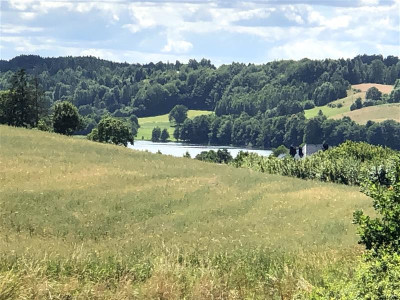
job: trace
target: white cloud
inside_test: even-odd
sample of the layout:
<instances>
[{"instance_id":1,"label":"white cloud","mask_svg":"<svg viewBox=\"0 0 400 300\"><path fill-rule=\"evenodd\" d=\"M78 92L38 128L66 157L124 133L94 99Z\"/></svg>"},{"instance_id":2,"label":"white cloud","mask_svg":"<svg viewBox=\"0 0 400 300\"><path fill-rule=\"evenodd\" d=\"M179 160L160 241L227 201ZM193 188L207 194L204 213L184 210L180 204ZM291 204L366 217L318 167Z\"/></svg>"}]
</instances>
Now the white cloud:
<instances>
[{"instance_id":1,"label":"white cloud","mask_svg":"<svg viewBox=\"0 0 400 300\"><path fill-rule=\"evenodd\" d=\"M32 12L22 12L18 14L20 15L19 16L23 19L26 20L30 20L34 19L37 15L36 13Z\"/></svg>"},{"instance_id":2,"label":"white cloud","mask_svg":"<svg viewBox=\"0 0 400 300\"><path fill-rule=\"evenodd\" d=\"M379 4L379 0L360 0L360 5L363 6L375 6Z\"/></svg>"},{"instance_id":3,"label":"white cloud","mask_svg":"<svg viewBox=\"0 0 400 300\"><path fill-rule=\"evenodd\" d=\"M192 49L193 47L192 43L186 41L180 40L174 40L168 39L168 43L163 47L162 52L169 52L182 53L186 53Z\"/></svg>"},{"instance_id":4,"label":"white cloud","mask_svg":"<svg viewBox=\"0 0 400 300\"><path fill-rule=\"evenodd\" d=\"M322 59L327 57L332 58L348 58L356 56L359 52L360 49L351 42L344 42L322 41L311 39L297 40L297 41L284 44L280 46L274 47L269 51L267 55L269 60L286 58L289 59L293 59L297 60L305 57L315 59Z\"/></svg>"},{"instance_id":5,"label":"white cloud","mask_svg":"<svg viewBox=\"0 0 400 300\"><path fill-rule=\"evenodd\" d=\"M12 24L0 24L0 32L4 34L4 33L9 34L19 34L25 32L38 32L43 31L43 28L37 27L20 26L16 26Z\"/></svg>"}]
</instances>

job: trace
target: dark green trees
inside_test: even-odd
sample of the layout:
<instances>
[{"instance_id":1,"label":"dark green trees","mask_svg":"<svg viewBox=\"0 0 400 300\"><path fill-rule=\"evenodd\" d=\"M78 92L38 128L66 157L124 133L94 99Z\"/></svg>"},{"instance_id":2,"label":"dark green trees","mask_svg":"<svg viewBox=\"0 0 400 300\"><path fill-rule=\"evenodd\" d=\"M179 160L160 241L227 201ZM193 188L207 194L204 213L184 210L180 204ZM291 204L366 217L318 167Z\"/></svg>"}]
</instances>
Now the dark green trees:
<instances>
[{"instance_id":1,"label":"dark green trees","mask_svg":"<svg viewBox=\"0 0 400 300\"><path fill-rule=\"evenodd\" d=\"M372 87L368 89L366 93L366 99L375 100L380 100L382 96L382 94L376 87Z\"/></svg>"},{"instance_id":2,"label":"dark green trees","mask_svg":"<svg viewBox=\"0 0 400 300\"><path fill-rule=\"evenodd\" d=\"M24 70L22 69L12 75L10 82L10 89L7 91L3 91L0 96L0 123L21 127L36 127L41 117L47 113L47 108L44 101L43 94L40 88L38 78L30 79Z\"/></svg>"},{"instance_id":3,"label":"dark green trees","mask_svg":"<svg viewBox=\"0 0 400 300\"><path fill-rule=\"evenodd\" d=\"M130 143L134 143L132 132L129 124L123 121L109 116L104 116L100 121L97 128L93 129L90 135L88 135L88 139L96 141L108 143L112 143L118 145L122 145L126 146Z\"/></svg>"},{"instance_id":4,"label":"dark green trees","mask_svg":"<svg viewBox=\"0 0 400 300\"><path fill-rule=\"evenodd\" d=\"M177 105L170 111L169 116L169 120L170 122L174 122L178 125L181 125L187 118L187 113L188 109L186 106L182 105Z\"/></svg>"},{"instance_id":5,"label":"dark green trees","mask_svg":"<svg viewBox=\"0 0 400 300\"><path fill-rule=\"evenodd\" d=\"M160 140L161 134L161 130L158 126L154 128L153 128L152 132L152 136L151 140L154 142L158 142Z\"/></svg>"},{"instance_id":6,"label":"dark green trees","mask_svg":"<svg viewBox=\"0 0 400 300\"><path fill-rule=\"evenodd\" d=\"M160 138L160 139L162 142L166 142L170 136L168 130L165 128L164 128L161 133Z\"/></svg>"},{"instance_id":7,"label":"dark green trees","mask_svg":"<svg viewBox=\"0 0 400 300\"><path fill-rule=\"evenodd\" d=\"M55 132L63 134L70 135L75 131L80 128L81 124L81 118L76 107L71 103L67 101L62 101L64 102L57 103L54 108L53 121L53 127Z\"/></svg>"},{"instance_id":8,"label":"dark green trees","mask_svg":"<svg viewBox=\"0 0 400 300\"><path fill-rule=\"evenodd\" d=\"M354 110L361 109L363 106L362 101L360 97L358 97L354 103L350 106L350 110L352 111Z\"/></svg>"}]
</instances>

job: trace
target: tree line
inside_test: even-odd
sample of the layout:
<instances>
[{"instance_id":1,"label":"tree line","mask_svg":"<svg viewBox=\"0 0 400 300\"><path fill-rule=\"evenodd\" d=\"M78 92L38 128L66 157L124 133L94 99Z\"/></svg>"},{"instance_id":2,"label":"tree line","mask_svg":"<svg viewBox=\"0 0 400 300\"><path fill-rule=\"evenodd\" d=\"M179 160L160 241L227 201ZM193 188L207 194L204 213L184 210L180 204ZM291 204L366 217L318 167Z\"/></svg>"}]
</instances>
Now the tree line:
<instances>
[{"instance_id":1,"label":"tree line","mask_svg":"<svg viewBox=\"0 0 400 300\"><path fill-rule=\"evenodd\" d=\"M95 127L105 113L109 113L115 117L128 117L133 114L139 117L163 114L167 113L176 105L184 105L189 109L214 110L218 116L229 115L239 116L243 111L252 117L260 113L272 117L295 114L315 105L323 105L346 95L349 85L365 82L392 84L400 77L400 63L398 57L394 56L383 57L379 55L361 55L351 59L337 59L313 60L305 59L298 61L286 60L270 62L262 65L235 63L224 65L217 68L206 58L199 61L192 59L186 64L180 62L139 64L115 63L91 57L74 57L44 58L37 56L30 55L17 57L8 61L0 60L0 90L9 89L8 83L14 72L22 67L30 74L34 74L41 82L46 100L52 104L58 101L69 101L75 105L85 120L85 127L80 133L87 134ZM396 94L392 101L400 102L400 94Z\"/></svg>"},{"instance_id":2,"label":"tree line","mask_svg":"<svg viewBox=\"0 0 400 300\"><path fill-rule=\"evenodd\" d=\"M268 148L293 144L325 142L335 146L347 139L385 145L399 149L394 138L389 138L392 132L398 135L398 124L390 121L378 124L370 122L363 127L346 118L338 121L328 120L322 116L307 121L301 113L306 109L325 104L344 96L350 84L369 82L395 84L395 89L388 95L377 100L369 99L377 104L384 98L386 102L400 102L400 61L396 56L361 55L352 59L322 60L276 61L261 65L234 63L216 68L209 60L189 60L188 64L176 63L137 64L115 63L91 57L71 57L49 58L29 55L17 57L9 61L0 60L0 89L7 94L11 90L15 70L22 67L40 86L43 109L54 108L56 104L67 101L77 107L81 119L80 126L75 129L74 134L88 134L96 128L105 115L127 121L134 136L138 127L137 117L167 113L178 105L191 109L215 110L215 116L205 116L181 122L174 133L174 138L195 143L228 144ZM40 119L37 112L28 123L36 126ZM360 108L360 103L355 103L353 109ZM43 110L38 104L35 111Z\"/></svg>"},{"instance_id":3,"label":"tree line","mask_svg":"<svg viewBox=\"0 0 400 300\"><path fill-rule=\"evenodd\" d=\"M275 148L281 145L288 147L291 145L298 146L303 143L320 144L326 143L331 146L338 145L347 140L358 141L364 141L374 145L383 145L400 150L400 123L390 120L378 123L369 120L366 125L357 124L348 117L337 120L329 119L320 112L318 116L309 120L305 118L303 113L294 114L289 116L267 117L264 113L253 116L243 113L239 117L209 115L198 116L193 119L186 119L181 126L175 128L174 137L180 140L192 143L257 147L267 149Z\"/></svg>"},{"instance_id":4,"label":"tree line","mask_svg":"<svg viewBox=\"0 0 400 300\"><path fill-rule=\"evenodd\" d=\"M18 127L35 128L45 131L52 131L66 135L70 135L82 129L85 123L76 106L68 101L57 101L52 105L47 101L41 88L37 77L28 76L23 68L13 74L10 79L9 85L9 89L0 93L0 124L5 124ZM127 120L123 120L111 117L109 114L105 114L88 136L90 140L126 145L133 142L133 138L136 133L139 126L137 118L133 115Z\"/></svg>"}]
</instances>

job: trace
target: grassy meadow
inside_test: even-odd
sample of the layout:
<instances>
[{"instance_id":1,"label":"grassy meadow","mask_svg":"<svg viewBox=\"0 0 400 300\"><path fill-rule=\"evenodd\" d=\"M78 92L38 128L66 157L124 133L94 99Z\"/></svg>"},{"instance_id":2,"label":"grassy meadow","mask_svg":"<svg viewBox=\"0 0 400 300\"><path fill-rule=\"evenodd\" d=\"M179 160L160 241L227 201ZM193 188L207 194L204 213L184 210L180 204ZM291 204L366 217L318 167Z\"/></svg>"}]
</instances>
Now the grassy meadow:
<instances>
[{"instance_id":1,"label":"grassy meadow","mask_svg":"<svg viewBox=\"0 0 400 300\"><path fill-rule=\"evenodd\" d=\"M204 299L287 299L300 298L315 286L325 285L324 275L332 272L338 277L350 276L360 251L352 219L353 210L363 209L371 213L371 199L364 195L355 187L302 180L257 172L183 158L176 158L32 130L0 126L0 299Z\"/></svg>"},{"instance_id":2,"label":"grassy meadow","mask_svg":"<svg viewBox=\"0 0 400 300\"><path fill-rule=\"evenodd\" d=\"M363 100L365 100L366 91L371 87L374 86L379 89L383 93L389 93L394 87L390 85L374 84L360 84L356 85L352 85L351 89L347 91L347 97L339 99L334 101L328 104L333 104L337 107L331 107L327 105L321 106L317 106L311 109L305 110L305 117L309 119L314 117L318 115L320 109L327 118L341 118L347 115L350 117L352 116L347 113L350 113L350 107L355 101L359 96ZM353 121L359 122L364 125L364 120L371 116L368 115L364 117L358 117ZM392 114L386 118L391 119ZM341 108L336 106L341 103Z\"/></svg>"},{"instance_id":3,"label":"grassy meadow","mask_svg":"<svg viewBox=\"0 0 400 300\"><path fill-rule=\"evenodd\" d=\"M152 132L153 128L158 127L162 128L160 129L167 128L170 135L170 140L175 141L173 134L175 128L170 125L173 125L169 122L168 114L150 117L138 118L140 127L136 136L136 139L141 140L151 140ZM211 111L197 110L188 110L188 118L193 118L197 116L211 114Z\"/></svg>"},{"instance_id":4,"label":"grassy meadow","mask_svg":"<svg viewBox=\"0 0 400 300\"><path fill-rule=\"evenodd\" d=\"M340 114L333 117L335 119L340 119L346 116L350 117L351 119L360 124L366 124L368 120L376 122L381 122L387 120L394 120L400 123L400 103L394 103L392 104L385 104L376 106L364 107L360 109Z\"/></svg>"}]
</instances>

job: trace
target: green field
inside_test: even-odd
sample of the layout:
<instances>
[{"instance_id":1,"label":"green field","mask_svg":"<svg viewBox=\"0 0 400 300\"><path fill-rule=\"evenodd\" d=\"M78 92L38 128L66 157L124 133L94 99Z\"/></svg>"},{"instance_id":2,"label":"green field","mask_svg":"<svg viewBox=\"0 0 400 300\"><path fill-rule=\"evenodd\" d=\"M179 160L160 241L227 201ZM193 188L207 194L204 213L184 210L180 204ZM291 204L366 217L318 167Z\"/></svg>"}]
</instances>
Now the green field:
<instances>
[{"instance_id":1,"label":"green field","mask_svg":"<svg viewBox=\"0 0 400 300\"><path fill-rule=\"evenodd\" d=\"M331 102L331 104L335 104L336 106L341 103L342 107L338 108L339 107L330 107L327 105L317 107L317 106L311 109L307 110L305 110L305 116L307 119L312 118L318 115L319 110L321 110L326 117L330 118L340 114L345 113L350 111L350 107L357 98L360 97L365 100L365 92L356 92L353 90L349 90L348 93L347 97Z\"/></svg>"},{"instance_id":2,"label":"green field","mask_svg":"<svg viewBox=\"0 0 400 300\"><path fill-rule=\"evenodd\" d=\"M136 139L141 140L151 140L152 132L153 128L158 127L162 129L167 128L170 135L170 140L174 141L175 140L173 136L174 128L170 125L173 125L169 122L168 113L163 115L155 116L151 117L139 118L139 123L140 127L137 134ZM211 111L197 110L188 110L188 117L193 118L197 116L211 114Z\"/></svg>"},{"instance_id":3,"label":"green field","mask_svg":"<svg viewBox=\"0 0 400 300\"><path fill-rule=\"evenodd\" d=\"M378 118L373 118L377 121L382 121L387 119L391 119L398 120L399 116L395 113L399 111L385 115L388 111L384 108L372 109L371 108L358 110L358 114L354 114L350 111L350 107L355 101L359 96L364 101L367 89L373 86L378 88L382 93L389 93L394 87L390 85L374 84L360 84L356 85L353 85L351 89L347 91L347 97L334 101L329 104L334 104L336 107L330 107L326 105L318 107L314 107L313 109L305 110L305 117L308 119L317 116L320 109L326 117L336 119L341 118L344 116L349 116L355 121L361 124L365 124L369 119L375 117L369 112L373 110L378 112L379 116ZM343 107L337 107L339 103ZM360 115L365 113L365 116ZM354 120L352 116L355 116Z\"/></svg>"},{"instance_id":4,"label":"green field","mask_svg":"<svg viewBox=\"0 0 400 300\"><path fill-rule=\"evenodd\" d=\"M348 112L333 116L334 119L340 119L346 116L350 117L351 119L360 124L366 124L370 120L376 122L381 122L387 120L394 120L400 123L400 103L395 103L393 104L385 104L376 106L364 107L360 109Z\"/></svg>"},{"instance_id":5,"label":"green field","mask_svg":"<svg viewBox=\"0 0 400 300\"><path fill-rule=\"evenodd\" d=\"M357 209L364 209L371 214L371 200L354 187L289 178L188 159L153 154L44 132L0 126L0 299L73 299L78 298L121 299L291 299L298 293L307 291L323 282L322 276L330 269L338 270L336 276L349 276L360 250L352 221L352 212Z\"/></svg>"}]
</instances>

